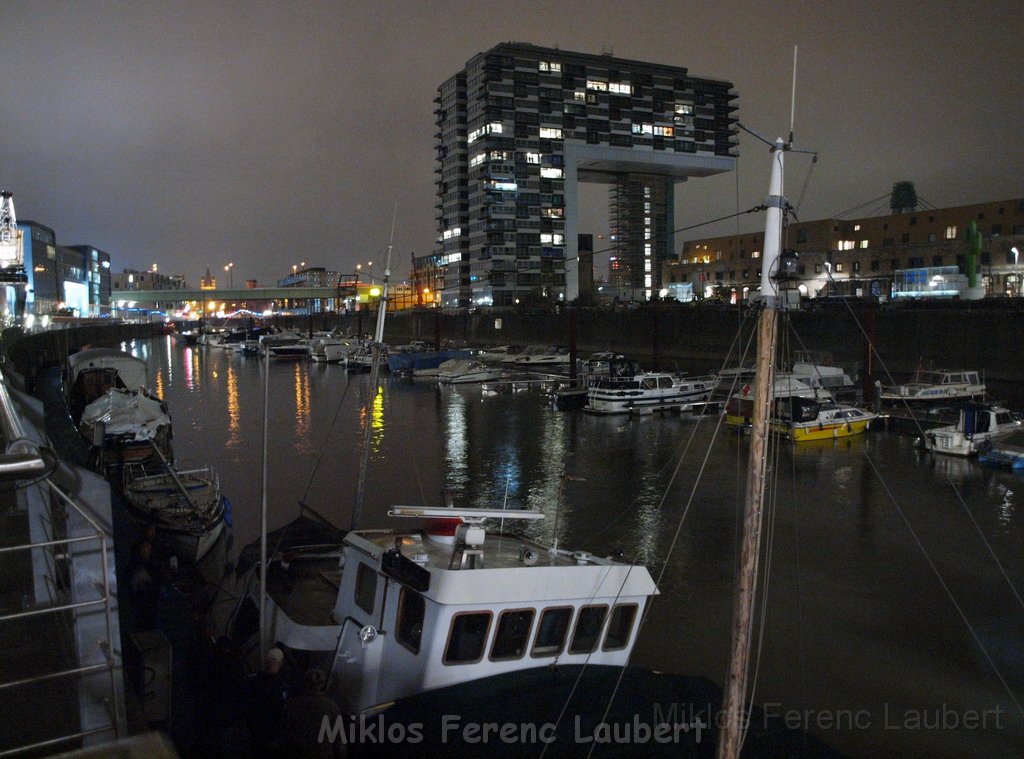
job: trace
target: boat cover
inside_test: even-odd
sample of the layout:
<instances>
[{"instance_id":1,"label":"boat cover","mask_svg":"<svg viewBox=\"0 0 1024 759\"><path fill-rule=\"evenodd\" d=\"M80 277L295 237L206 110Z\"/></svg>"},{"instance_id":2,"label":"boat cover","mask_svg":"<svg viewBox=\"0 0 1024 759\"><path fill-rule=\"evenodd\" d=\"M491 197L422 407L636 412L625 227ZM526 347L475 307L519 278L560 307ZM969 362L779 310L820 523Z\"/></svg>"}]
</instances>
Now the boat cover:
<instances>
[{"instance_id":1,"label":"boat cover","mask_svg":"<svg viewBox=\"0 0 1024 759\"><path fill-rule=\"evenodd\" d=\"M116 389L112 389L84 409L81 419L81 423L92 425L103 422L106 435L118 436L128 434L132 435L134 440L148 440L156 437L159 427L170 424L170 417L164 412L160 402L142 393Z\"/></svg>"}]
</instances>

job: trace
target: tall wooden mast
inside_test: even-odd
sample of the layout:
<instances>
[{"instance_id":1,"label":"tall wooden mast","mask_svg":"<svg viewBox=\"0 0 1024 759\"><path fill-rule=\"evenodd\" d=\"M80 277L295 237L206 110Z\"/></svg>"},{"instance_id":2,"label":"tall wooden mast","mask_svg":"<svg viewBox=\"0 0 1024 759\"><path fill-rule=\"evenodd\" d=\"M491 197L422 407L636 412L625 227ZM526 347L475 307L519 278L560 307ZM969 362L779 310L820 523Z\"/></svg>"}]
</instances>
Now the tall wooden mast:
<instances>
[{"instance_id":1,"label":"tall wooden mast","mask_svg":"<svg viewBox=\"0 0 1024 759\"><path fill-rule=\"evenodd\" d=\"M769 195L765 202L767 208L762 263L754 401L739 571L734 602L731 635L731 655L717 753L718 759L738 759L745 730L744 720L753 620L753 612L757 582L766 476L768 425L773 399L777 312L781 304L775 279L781 254L782 213L786 203L783 194L783 164L786 145L779 137L771 149L772 165Z\"/></svg>"}]
</instances>

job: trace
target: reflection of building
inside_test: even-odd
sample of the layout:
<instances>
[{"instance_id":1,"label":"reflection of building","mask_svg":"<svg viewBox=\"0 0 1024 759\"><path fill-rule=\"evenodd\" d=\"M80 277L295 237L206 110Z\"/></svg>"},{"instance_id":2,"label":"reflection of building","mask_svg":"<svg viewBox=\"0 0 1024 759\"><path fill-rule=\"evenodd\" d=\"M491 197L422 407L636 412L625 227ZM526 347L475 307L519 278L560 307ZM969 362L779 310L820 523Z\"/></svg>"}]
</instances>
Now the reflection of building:
<instances>
[{"instance_id":1,"label":"reflection of building","mask_svg":"<svg viewBox=\"0 0 1024 759\"><path fill-rule=\"evenodd\" d=\"M974 220L983 237L983 250L979 263L979 283L985 284L988 294L1021 296L1021 272L1024 262L1019 260L1024 249L1024 198L939 209L904 209L901 213L852 219L828 219L790 223L783 246L795 250L800 258L797 267L801 292L807 295L890 295L897 270L956 266L965 271L966 248L963 237L968 224ZM745 291L758 289L763 231L743 234L686 241L678 260L665 267L665 282L692 282L699 295L709 295L716 286L735 292L741 299Z\"/></svg>"},{"instance_id":2,"label":"reflection of building","mask_svg":"<svg viewBox=\"0 0 1024 759\"><path fill-rule=\"evenodd\" d=\"M9 309L20 311L23 307L26 313L48 314L63 309L69 309L79 316L97 315L110 301L110 257L108 253L86 245L78 245L69 247L57 245L54 230L36 222L24 220L17 225L22 232L25 271L27 281L22 285L5 284L5 301Z\"/></svg>"},{"instance_id":3,"label":"reflection of building","mask_svg":"<svg viewBox=\"0 0 1024 759\"><path fill-rule=\"evenodd\" d=\"M439 265L446 268L444 306L510 305L519 299L553 301L578 297L578 182L599 182L613 187L613 209L621 228L620 272L629 271L630 290L639 300L657 291L660 261L673 250L671 217L675 182L730 170L735 166L734 94L729 83L690 76L687 69L507 42L473 57L463 69L440 86L436 101L438 244Z\"/></svg>"}]
</instances>

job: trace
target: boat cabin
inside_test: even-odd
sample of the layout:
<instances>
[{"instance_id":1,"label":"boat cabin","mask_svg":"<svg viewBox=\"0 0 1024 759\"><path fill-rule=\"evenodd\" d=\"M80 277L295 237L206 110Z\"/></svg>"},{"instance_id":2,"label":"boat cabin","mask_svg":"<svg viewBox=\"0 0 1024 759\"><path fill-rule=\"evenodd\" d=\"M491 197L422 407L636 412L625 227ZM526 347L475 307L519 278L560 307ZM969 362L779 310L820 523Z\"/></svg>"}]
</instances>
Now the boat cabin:
<instances>
[{"instance_id":1,"label":"boat cabin","mask_svg":"<svg viewBox=\"0 0 1024 759\"><path fill-rule=\"evenodd\" d=\"M352 531L345 537L340 580L332 615L337 643L332 666L332 696L351 713L416 693L513 671L564 663L626 665L646 603L658 591L645 567L585 553L545 547L526 538L485 529L481 518L538 519L544 515L530 511L395 507L389 515L427 519L426 529ZM275 638L291 646L278 623Z\"/></svg>"},{"instance_id":2,"label":"boat cabin","mask_svg":"<svg viewBox=\"0 0 1024 759\"><path fill-rule=\"evenodd\" d=\"M119 350L108 348L95 348L80 351L68 357L67 393L69 410L72 417L77 423L86 407L113 389L121 389L133 391L144 388L147 382L147 365L144 360Z\"/></svg>"}]
</instances>

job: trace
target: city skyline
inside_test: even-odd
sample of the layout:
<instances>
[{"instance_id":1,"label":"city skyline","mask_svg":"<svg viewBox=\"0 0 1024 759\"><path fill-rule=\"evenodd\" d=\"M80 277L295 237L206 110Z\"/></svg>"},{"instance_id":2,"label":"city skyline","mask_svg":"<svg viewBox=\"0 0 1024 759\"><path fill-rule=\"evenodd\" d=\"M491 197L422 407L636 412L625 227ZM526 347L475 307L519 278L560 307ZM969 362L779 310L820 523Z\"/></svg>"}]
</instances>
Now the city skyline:
<instances>
[{"instance_id":1,"label":"city skyline","mask_svg":"<svg viewBox=\"0 0 1024 759\"><path fill-rule=\"evenodd\" d=\"M685 67L695 75L733 81L743 124L771 136L788 132L792 46L800 46L796 110L796 141L822 154L804 193L807 162L790 161L789 194L803 218L823 218L886 192L895 180L913 179L922 198L940 207L1021 195L1024 158L1015 147L1017 102L1005 83L1020 80L1024 67L1014 47L1020 24L1011 3L986 3L949 14L877 3L787 7L789 12L771 16L754 3L641 4L565 3L510 7L392 3L369 8L339 4L98 4L45 6L15 2L5 7L5 20L17 30L1 51L9 113L0 145L0 184L14 192L19 216L53 227L61 244L85 243L112 253L114 270L152 266L198 281L208 264L215 275L233 261L235 280L275 281L301 259L342 271L385 251L396 214L394 275L405 277L410 253L431 253L439 233L434 218L434 98L437 86L474 55L509 40ZM768 172L762 145L741 132L739 172L683 183L676 190L676 227L687 226L761 202ZM597 187L582 193L581 232L607 235L607 194ZM688 237L737 232L734 221L677 236L675 252ZM762 220L751 216L738 231L756 230Z\"/></svg>"}]
</instances>

